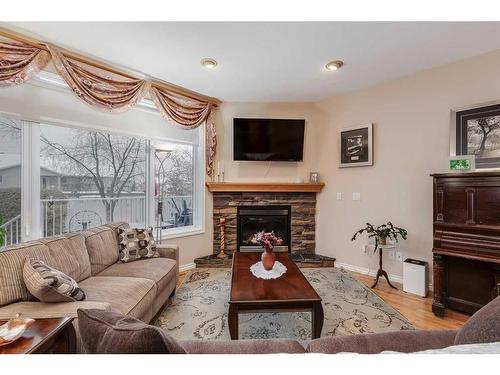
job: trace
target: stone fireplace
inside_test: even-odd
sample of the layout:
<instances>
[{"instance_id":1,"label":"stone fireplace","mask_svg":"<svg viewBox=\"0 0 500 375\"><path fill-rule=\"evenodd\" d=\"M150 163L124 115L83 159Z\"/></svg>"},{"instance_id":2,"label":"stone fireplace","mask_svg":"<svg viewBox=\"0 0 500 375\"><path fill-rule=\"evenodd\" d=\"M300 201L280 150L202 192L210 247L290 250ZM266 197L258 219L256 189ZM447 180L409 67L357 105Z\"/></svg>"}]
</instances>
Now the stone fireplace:
<instances>
[{"instance_id":1,"label":"stone fireplace","mask_svg":"<svg viewBox=\"0 0 500 375\"><path fill-rule=\"evenodd\" d=\"M274 207L278 211L285 206L290 207L290 215L287 220L290 220L290 231L289 252L315 254L315 215L316 193L276 192L213 192L213 214L214 232L213 253L218 254L220 250L220 228L218 224L222 216L226 221L225 237L226 253L231 253L238 250L238 212L253 210L270 209ZM277 225L278 215L272 215L275 221L267 223L269 229ZM259 228L257 223L253 222L254 228Z\"/></svg>"},{"instance_id":2,"label":"stone fireplace","mask_svg":"<svg viewBox=\"0 0 500 375\"><path fill-rule=\"evenodd\" d=\"M316 254L315 231L316 195L323 187L323 183L226 183L208 182L207 187L213 194L213 254L194 260L198 267L231 266L232 254L237 251L262 251L260 247L248 243L248 238L260 230L273 231L284 239L283 247L277 247L275 251L285 251L289 252L293 260L303 266L333 266L334 259ZM221 240L220 223L221 218L225 219L225 228L224 232L225 252L228 256L224 259L218 258Z\"/></svg>"}]
</instances>

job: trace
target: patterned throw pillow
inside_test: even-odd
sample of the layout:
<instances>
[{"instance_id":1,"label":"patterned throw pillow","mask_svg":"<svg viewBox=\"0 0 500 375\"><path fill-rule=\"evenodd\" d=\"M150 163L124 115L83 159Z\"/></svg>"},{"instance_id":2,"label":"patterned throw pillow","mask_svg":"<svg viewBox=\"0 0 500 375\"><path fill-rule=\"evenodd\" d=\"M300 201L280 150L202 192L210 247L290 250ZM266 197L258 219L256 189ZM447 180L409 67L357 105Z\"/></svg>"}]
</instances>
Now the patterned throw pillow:
<instances>
[{"instance_id":1,"label":"patterned throw pillow","mask_svg":"<svg viewBox=\"0 0 500 375\"><path fill-rule=\"evenodd\" d=\"M120 261L125 262L129 262L143 258L151 258L158 257L159 255L156 249L156 244L153 236L152 227L146 229L128 228L119 228L118 231L119 257Z\"/></svg>"},{"instance_id":2,"label":"patterned throw pillow","mask_svg":"<svg viewBox=\"0 0 500 375\"><path fill-rule=\"evenodd\" d=\"M78 285L75 280L63 273L45 264L44 261L27 259L24 264L23 273L23 278L27 288L31 294L42 302L57 302L80 301L85 299L85 293Z\"/></svg>"}]
</instances>

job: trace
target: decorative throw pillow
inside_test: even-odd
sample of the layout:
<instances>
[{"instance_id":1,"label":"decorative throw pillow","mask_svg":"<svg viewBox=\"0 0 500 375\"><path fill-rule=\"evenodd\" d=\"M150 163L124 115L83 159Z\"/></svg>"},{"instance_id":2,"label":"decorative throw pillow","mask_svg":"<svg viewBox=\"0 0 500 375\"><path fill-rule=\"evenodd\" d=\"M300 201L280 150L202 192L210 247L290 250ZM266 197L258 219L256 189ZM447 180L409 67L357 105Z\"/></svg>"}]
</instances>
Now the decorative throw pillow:
<instances>
[{"instance_id":1,"label":"decorative throw pillow","mask_svg":"<svg viewBox=\"0 0 500 375\"><path fill-rule=\"evenodd\" d=\"M42 302L57 302L80 301L85 299L85 293L78 285L75 280L63 273L47 265L43 261L37 260L32 260L27 258L24 264L23 271L23 278L27 288L31 294Z\"/></svg>"},{"instance_id":2,"label":"decorative throw pillow","mask_svg":"<svg viewBox=\"0 0 500 375\"><path fill-rule=\"evenodd\" d=\"M132 228L119 228L118 231L119 257L120 261L124 262L128 262L143 258L151 258L158 257L159 255L156 248L156 244L153 235L152 227L144 229Z\"/></svg>"}]
</instances>

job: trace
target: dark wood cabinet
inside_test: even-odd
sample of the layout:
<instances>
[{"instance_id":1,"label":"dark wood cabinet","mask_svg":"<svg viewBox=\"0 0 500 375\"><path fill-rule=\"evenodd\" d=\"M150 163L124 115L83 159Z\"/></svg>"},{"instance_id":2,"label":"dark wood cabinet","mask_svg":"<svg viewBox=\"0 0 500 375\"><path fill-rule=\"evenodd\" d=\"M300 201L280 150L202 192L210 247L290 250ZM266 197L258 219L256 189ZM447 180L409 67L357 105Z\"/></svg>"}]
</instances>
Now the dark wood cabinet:
<instances>
[{"instance_id":1,"label":"dark wood cabinet","mask_svg":"<svg viewBox=\"0 0 500 375\"><path fill-rule=\"evenodd\" d=\"M434 278L433 311L436 315L443 316L446 307L472 314L495 297L499 291L498 282L500 274L500 172L475 172L473 173L457 173L433 174L434 184L433 197L433 260Z\"/></svg>"}]
</instances>

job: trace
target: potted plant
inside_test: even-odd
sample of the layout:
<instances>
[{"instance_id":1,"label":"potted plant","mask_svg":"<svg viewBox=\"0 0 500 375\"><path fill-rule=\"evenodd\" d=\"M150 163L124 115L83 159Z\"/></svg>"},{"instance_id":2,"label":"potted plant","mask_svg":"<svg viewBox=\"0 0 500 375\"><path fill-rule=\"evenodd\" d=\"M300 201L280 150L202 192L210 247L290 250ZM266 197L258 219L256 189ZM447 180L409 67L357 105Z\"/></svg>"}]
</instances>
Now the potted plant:
<instances>
[{"instance_id":1,"label":"potted plant","mask_svg":"<svg viewBox=\"0 0 500 375\"><path fill-rule=\"evenodd\" d=\"M379 245L387 245L387 239L391 239L397 242L400 236L403 240L407 240L407 232L404 228L396 227L390 222L386 223L376 227L370 223L366 223L365 227L357 231L353 236L351 240L352 241L356 240L357 236L365 232L367 233L369 238L374 238L375 244L374 252L376 251Z\"/></svg>"},{"instance_id":2,"label":"potted plant","mask_svg":"<svg viewBox=\"0 0 500 375\"><path fill-rule=\"evenodd\" d=\"M273 267L276 260L276 256L272 251L275 245L279 245L283 243L283 240L275 235L273 231L269 232L260 231L251 237L250 241L255 244L259 244L264 247L264 251L261 258L264 269L268 271L272 270Z\"/></svg>"},{"instance_id":3,"label":"potted plant","mask_svg":"<svg viewBox=\"0 0 500 375\"><path fill-rule=\"evenodd\" d=\"M4 245L4 241L6 233L6 229L3 227L4 221L3 223L3 218L0 214L0 247L2 247Z\"/></svg>"}]
</instances>

